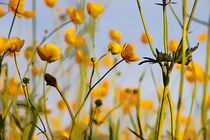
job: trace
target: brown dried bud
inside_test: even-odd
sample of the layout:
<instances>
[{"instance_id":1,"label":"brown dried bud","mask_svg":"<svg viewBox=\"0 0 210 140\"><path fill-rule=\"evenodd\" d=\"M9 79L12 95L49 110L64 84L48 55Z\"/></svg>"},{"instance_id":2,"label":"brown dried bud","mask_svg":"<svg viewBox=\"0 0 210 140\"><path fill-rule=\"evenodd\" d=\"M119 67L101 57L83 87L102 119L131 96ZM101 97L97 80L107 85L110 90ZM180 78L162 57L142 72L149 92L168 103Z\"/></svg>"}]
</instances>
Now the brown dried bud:
<instances>
[{"instance_id":1,"label":"brown dried bud","mask_svg":"<svg viewBox=\"0 0 210 140\"><path fill-rule=\"evenodd\" d=\"M57 83L56 78L51 75L47 73L46 73L44 77L44 78L47 83L46 85L51 85L49 86L57 87Z\"/></svg>"}]
</instances>

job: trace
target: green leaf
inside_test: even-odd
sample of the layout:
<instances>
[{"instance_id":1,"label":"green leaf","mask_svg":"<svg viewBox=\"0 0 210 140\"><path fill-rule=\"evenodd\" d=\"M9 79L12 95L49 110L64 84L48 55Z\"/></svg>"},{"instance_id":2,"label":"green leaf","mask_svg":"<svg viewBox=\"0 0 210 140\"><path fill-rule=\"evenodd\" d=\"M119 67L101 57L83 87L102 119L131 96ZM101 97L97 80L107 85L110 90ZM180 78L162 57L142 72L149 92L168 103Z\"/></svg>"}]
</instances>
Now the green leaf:
<instances>
[{"instance_id":1,"label":"green leaf","mask_svg":"<svg viewBox=\"0 0 210 140\"><path fill-rule=\"evenodd\" d=\"M139 139L144 140L144 138L139 135L134 131L129 128L128 127L129 131L130 131L135 135L137 136L135 137L141 138Z\"/></svg>"}]
</instances>

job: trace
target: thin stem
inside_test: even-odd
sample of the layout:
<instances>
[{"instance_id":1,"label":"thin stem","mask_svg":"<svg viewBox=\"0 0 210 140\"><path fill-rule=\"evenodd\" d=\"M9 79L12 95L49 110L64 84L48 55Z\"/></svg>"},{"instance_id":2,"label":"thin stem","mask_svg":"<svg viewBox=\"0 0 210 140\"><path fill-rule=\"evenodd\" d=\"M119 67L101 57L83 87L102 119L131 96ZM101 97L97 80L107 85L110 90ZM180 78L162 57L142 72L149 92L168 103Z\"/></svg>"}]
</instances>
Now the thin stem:
<instances>
[{"instance_id":1,"label":"thin stem","mask_svg":"<svg viewBox=\"0 0 210 140\"><path fill-rule=\"evenodd\" d=\"M174 139L175 131L175 124L174 111L172 99L170 93L168 92L167 96L169 104L170 109L171 121L171 139L173 140Z\"/></svg>"},{"instance_id":2,"label":"thin stem","mask_svg":"<svg viewBox=\"0 0 210 140\"><path fill-rule=\"evenodd\" d=\"M48 129L50 133L52 140L54 140L54 137L50 127L49 122L47 116L47 112L46 99L45 87L45 83L44 76L45 75L48 63L49 62L46 62L45 67L43 73L43 93L44 107L44 114Z\"/></svg>"},{"instance_id":3,"label":"thin stem","mask_svg":"<svg viewBox=\"0 0 210 140\"><path fill-rule=\"evenodd\" d=\"M208 23L206 22L201 20L194 17L192 17L192 20L198 23L203 25L208 26Z\"/></svg>"},{"instance_id":4,"label":"thin stem","mask_svg":"<svg viewBox=\"0 0 210 140\"><path fill-rule=\"evenodd\" d=\"M140 4L139 0L137 0L138 7L140 14L141 18L144 28L146 36L150 46L150 48L154 56L157 57L152 45L151 40L150 40L148 32L146 26L143 15Z\"/></svg>"},{"instance_id":5,"label":"thin stem","mask_svg":"<svg viewBox=\"0 0 210 140\"><path fill-rule=\"evenodd\" d=\"M36 22L37 24L36 20L37 22L36 17L36 16L32 18L32 35L33 41L33 45L36 46L37 37L36 36L37 32L36 34L37 29ZM36 10L36 0L33 0L32 3L32 8L35 12Z\"/></svg>"},{"instance_id":6,"label":"thin stem","mask_svg":"<svg viewBox=\"0 0 210 140\"><path fill-rule=\"evenodd\" d=\"M176 125L175 136L176 140L178 137L179 130L180 124L180 120L181 110L182 100L182 96L184 83L184 79L185 63L185 59L186 61L185 54L186 43L187 27L187 20L186 22L187 18L187 0L183 0L183 6L182 4L183 8L183 32L182 37L183 35L182 42L182 60L181 75L180 83L179 94L178 100L177 113Z\"/></svg>"},{"instance_id":7,"label":"thin stem","mask_svg":"<svg viewBox=\"0 0 210 140\"><path fill-rule=\"evenodd\" d=\"M168 31L167 22L166 7L166 0L162 0L163 2L163 19L164 33L164 45L165 53L168 54Z\"/></svg>"},{"instance_id":8,"label":"thin stem","mask_svg":"<svg viewBox=\"0 0 210 140\"><path fill-rule=\"evenodd\" d=\"M92 86L92 82L95 70L95 62L92 62L93 66L91 75L90 79L89 88L90 90Z\"/></svg>"},{"instance_id":9,"label":"thin stem","mask_svg":"<svg viewBox=\"0 0 210 140\"><path fill-rule=\"evenodd\" d=\"M97 65L100 61L102 59L111 52L108 52L106 53L99 58L96 62L95 64Z\"/></svg>"},{"instance_id":10,"label":"thin stem","mask_svg":"<svg viewBox=\"0 0 210 140\"><path fill-rule=\"evenodd\" d=\"M203 94L202 109L201 107L202 113L202 127L204 128L203 135L204 139L206 140L208 139L207 124L207 98L208 82L209 66L210 66L209 62L210 64L210 16L209 14L209 18L208 33L208 40L207 47L206 62L205 74L204 81L204 85L203 89L204 88Z\"/></svg>"}]
</instances>

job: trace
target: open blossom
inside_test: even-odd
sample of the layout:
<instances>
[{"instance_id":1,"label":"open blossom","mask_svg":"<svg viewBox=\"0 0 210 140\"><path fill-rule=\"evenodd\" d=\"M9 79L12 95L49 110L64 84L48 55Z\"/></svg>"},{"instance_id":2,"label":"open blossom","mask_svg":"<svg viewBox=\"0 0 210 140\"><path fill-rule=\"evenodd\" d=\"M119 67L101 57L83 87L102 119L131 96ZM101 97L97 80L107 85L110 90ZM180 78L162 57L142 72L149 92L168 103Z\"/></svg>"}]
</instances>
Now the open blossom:
<instances>
[{"instance_id":1,"label":"open blossom","mask_svg":"<svg viewBox=\"0 0 210 140\"><path fill-rule=\"evenodd\" d=\"M58 0L43 0L46 5L51 8L55 6Z\"/></svg>"},{"instance_id":2,"label":"open blossom","mask_svg":"<svg viewBox=\"0 0 210 140\"><path fill-rule=\"evenodd\" d=\"M23 46L25 42L25 40L21 40L21 39L17 37L12 37L14 38L10 38L8 41L8 50L7 51L11 53L18 52L20 51Z\"/></svg>"},{"instance_id":3,"label":"open blossom","mask_svg":"<svg viewBox=\"0 0 210 140\"><path fill-rule=\"evenodd\" d=\"M121 53L122 49L122 47L120 46L121 45L114 41L112 42L110 42L108 46L108 52L109 50L112 54L113 55L120 53Z\"/></svg>"},{"instance_id":4,"label":"open blossom","mask_svg":"<svg viewBox=\"0 0 210 140\"><path fill-rule=\"evenodd\" d=\"M13 13L14 15L18 4L18 2L19 0L9 0L8 9L9 13L11 10ZM16 15L17 17L21 18L23 13L24 13L24 7L23 9L25 2L25 0L20 0L17 12Z\"/></svg>"},{"instance_id":5,"label":"open blossom","mask_svg":"<svg viewBox=\"0 0 210 140\"><path fill-rule=\"evenodd\" d=\"M47 43L43 46L45 47L38 46L36 49L39 56L43 61L47 61L49 63L53 62L57 60L61 57L61 52L60 48L59 48L55 45L52 43Z\"/></svg>"},{"instance_id":6,"label":"open blossom","mask_svg":"<svg viewBox=\"0 0 210 140\"><path fill-rule=\"evenodd\" d=\"M104 10L104 7L98 3L92 2L88 3L87 3L86 7L89 14L91 16L94 18L96 18L100 15L101 15Z\"/></svg>"},{"instance_id":7,"label":"open blossom","mask_svg":"<svg viewBox=\"0 0 210 140\"><path fill-rule=\"evenodd\" d=\"M128 63L137 61L141 59L140 57L136 56L134 49L134 48L131 44L125 43L123 47L123 49L121 53L121 57Z\"/></svg>"},{"instance_id":8,"label":"open blossom","mask_svg":"<svg viewBox=\"0 0 210 140\"><path fill-rule=\"evenodd\" d=\"M113 30L113 29L109 31L109 36L112 40L116 41L120 41L122 37L121 33L119 32L121 31Z\"/></svg>"},{"instance_id":9,"label":"open blossom","mask_svg":"<svg viewBox=\"0 0 210 140\"><path fill-rule=\"evenodd\" d=\"M68 6L66 10L66 12L70 17L71 21L75 24L83 24L84 23L85 15L84 10L82 9L75 9L70 6Z\"/></svg>"}]
</instances>

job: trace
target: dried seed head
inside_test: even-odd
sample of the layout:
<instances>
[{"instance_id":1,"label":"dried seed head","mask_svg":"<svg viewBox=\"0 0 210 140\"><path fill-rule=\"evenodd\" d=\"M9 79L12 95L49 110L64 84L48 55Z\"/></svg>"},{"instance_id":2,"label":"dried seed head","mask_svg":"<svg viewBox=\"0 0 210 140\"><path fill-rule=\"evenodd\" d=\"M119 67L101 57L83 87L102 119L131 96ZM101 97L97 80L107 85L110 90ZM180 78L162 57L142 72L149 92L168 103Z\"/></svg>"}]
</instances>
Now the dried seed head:
<instances>
[{"instance_id":1,"label":"dried seed head","mask_svg":"<svg viewBox=\"0 0 210 140\"><path fill-rule=\"evenodd\" d=\"M57 83L56 78L51 75L47 73L46 73L44 77L44 78L47 83L46 85L51 85L49 86L57 87Z\"/></svg>"}]
</instances>

